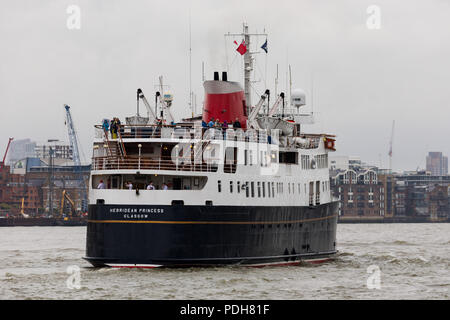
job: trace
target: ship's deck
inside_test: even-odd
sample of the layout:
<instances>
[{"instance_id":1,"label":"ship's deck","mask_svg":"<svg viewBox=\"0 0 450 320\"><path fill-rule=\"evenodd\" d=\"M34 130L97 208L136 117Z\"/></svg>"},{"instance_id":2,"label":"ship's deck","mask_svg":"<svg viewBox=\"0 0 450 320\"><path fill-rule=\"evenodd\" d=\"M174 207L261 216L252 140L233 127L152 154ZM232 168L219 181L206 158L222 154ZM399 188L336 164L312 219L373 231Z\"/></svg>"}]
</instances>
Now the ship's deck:
<instances>
[{"instance_id":1,"label":"ship's deck","mask_svg":"<svg viewBox=\"0 0 450 320\"><path fill-rule=\"evenodd\" d=\"M202 160L202 151L220 141L254 143L268 145L275 145L280 147L300 149L318 149L321 140L332 139L333 135L323 134L308 134L295 132L293 136L280 136L280 130L276 129L269 134L268 130L264 130L233 128L209 128L184 123L174 125L121 125L114 136L100 125L96 125L96 141L94 141L94 148L102 148L103 152L95 152L92 161L92 170L159 170L205 172L216 172L218 168L217 163L220 158L209 157L207 162ZM191 148L188 153L184 152L175 158L169 154L164 154L161 150L158 156L146 156L140 152L143 144L153 144L159 148L178 148L181 144L181 149L186 147ZM231 172L235 172L237 163L234 161L226 165Z\"/></svg>"}]
</instances>

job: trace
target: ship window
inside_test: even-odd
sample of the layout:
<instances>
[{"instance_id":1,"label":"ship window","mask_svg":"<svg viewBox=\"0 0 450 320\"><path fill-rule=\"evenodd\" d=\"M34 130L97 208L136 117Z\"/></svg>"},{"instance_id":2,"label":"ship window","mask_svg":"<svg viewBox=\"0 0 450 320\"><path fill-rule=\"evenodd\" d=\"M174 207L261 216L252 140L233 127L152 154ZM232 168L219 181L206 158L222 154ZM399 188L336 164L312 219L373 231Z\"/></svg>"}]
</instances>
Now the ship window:
<instances>
[{"instance_id":1,"label":"ship window","mask_svg":"<svg viewBox=\"0 0 450 320\"><path fill-rule=\"evenodd\" d=\"M219 180L218 183L218 192L221 192L221 180Z\"/></svg>"},{"instance_id":2,"label":"ship window","mask_svg":"<svg viewBox=\"0 0 450 320\"><path fill-rule=\"evenodd\" d=\"M255 195L255 191L254 193L255 189L254 191L255 188L254 187L254 183L252 180L251 185L251 196L254 197Z\"/></svg>"},{"instance_id":3,"label":"ship window","mask_svg":"<svg viewBox=\"0 0 450 320\"><path fill-rule=\"evenodd\" d=\"M235 147L227 147L225 152L224 171L226 173L234 173L236 172L237 160L237 148Z\"/></svg>"},{"instance_id":4,"label":"ship window","mask_svg":"<svg viewBox=\"0 0 450 320\"><path fill-rule=\"evenodd\" d=\"M230 193L233 193L233 181L230 181Z\"/></svg>"},{"instance_id":5,"label":"ship window","mask_svg":"<svg viewBox=\"0 0 450 320\"><path fill-rule=\"evenodd\" d=\"M275 194L275 191L274 182L270 183L272 184L272 195L274 198Z\"/></svg>"},{"instance_id":6,"label":"ship window","mask_svg":"<svg viewBox=\"0 0 450 320\"><path fill-rule=\"evenodd\" d=\"M262 182L262 195L265 199L265 188L266 182Z\"/></svg>"},{"instance_id":7,"label":"ship window","mask_svg":"<svg viewBox=\"0 0 450 320\"><path fill-rule=\"evenodd\" d=\"M257 184L257 189L258 197L261 197L261 182L258 181Z\"/></svg>"},{"instance_id":8,"label":"ship window","mask_svg":"<svg viewBox=\"0 0 450 320\"><path fill-rule=\"evenodd\" d=\"M279 161L280 163L293 164L298 164L298 152L279 152Z\"/></svg>"},{"instance_id":9,"label":"ship window","mask_svg":"<svg viewBox=\"0 0 450 320\"><path fill-rule=\"evenodd\" d=\"M245 184L246 196L248 199L249 195L249 187L248 180Z\"/></svg>"},{"instance_id":10,"label":"ship window","mask_svg":"<svg viewBox=\"0 0 450 320\"><path fill-rule=\"evenodd\" d=\"M237 192L240 193L240 181L238 181L237 184Z\"/></svg>"}]
</instances>

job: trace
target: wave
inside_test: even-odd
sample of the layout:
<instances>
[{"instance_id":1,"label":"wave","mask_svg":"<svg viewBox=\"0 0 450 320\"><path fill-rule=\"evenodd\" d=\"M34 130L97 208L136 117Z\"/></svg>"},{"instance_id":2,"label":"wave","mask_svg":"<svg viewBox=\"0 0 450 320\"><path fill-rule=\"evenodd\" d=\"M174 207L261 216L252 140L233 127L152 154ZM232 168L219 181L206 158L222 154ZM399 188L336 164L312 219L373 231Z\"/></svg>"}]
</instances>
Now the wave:
<instances>
[{"instance_id":1,"label":"wave","mask_svg":"<svg viewBox=\"0 0 450 320\"><path fill-rule=\"evenodd\" d=\"M344 257L349 256L353 256L356 254L349 252L338 252L337 255L337 257Z\"/></svg>"}]
</instances>

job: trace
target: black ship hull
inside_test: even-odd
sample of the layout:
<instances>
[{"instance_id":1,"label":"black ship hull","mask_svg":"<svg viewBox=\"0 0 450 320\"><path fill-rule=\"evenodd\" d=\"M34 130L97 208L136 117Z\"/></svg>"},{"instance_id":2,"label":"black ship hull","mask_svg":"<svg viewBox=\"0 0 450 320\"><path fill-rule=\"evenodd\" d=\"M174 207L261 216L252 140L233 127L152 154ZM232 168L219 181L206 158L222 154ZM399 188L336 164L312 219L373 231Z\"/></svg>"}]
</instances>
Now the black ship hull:
<instances>
[{"instance_id":1,"label":"black ship hull","mask_svg":"<svg viewBox=\"0 0 450 320\"><path fill-rule=\"evenodd\" d=\"M253 266L297 264L303 261L319 262L332 258L336 253L337 201L312 207L266 207L254 206L250 207L230 206L194 206L174 205L170 206L114 205L90 205L87 227L86 260L96 267L110 266L115 267L169 267L243 265Z\"/></svg>"}]
</instances>

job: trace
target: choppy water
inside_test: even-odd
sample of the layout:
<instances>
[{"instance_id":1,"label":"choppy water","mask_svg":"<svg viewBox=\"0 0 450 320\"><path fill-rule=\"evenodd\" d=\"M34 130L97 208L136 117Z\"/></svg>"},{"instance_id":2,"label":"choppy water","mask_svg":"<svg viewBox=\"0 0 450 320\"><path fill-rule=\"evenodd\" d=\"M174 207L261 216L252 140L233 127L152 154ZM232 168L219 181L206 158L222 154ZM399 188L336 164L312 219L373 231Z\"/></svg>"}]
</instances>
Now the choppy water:
<instances>
[{"instance_id":1,"label":"choppy water","mask_svg":"<svg viewBox=\"0 0 450 320\"><path fill-rule=\"evenodd\" d=\"M282 267L248 268L238 267L175 269L95 269L82 259L84 253L86 227L0 227L0 299L290 299L450 299L450 224L338 224L338 247L340 254L336 260L325 264ZM66 273L69 266L80 266L78 290L75 274Z\"/></svg>"}]
</instances>

